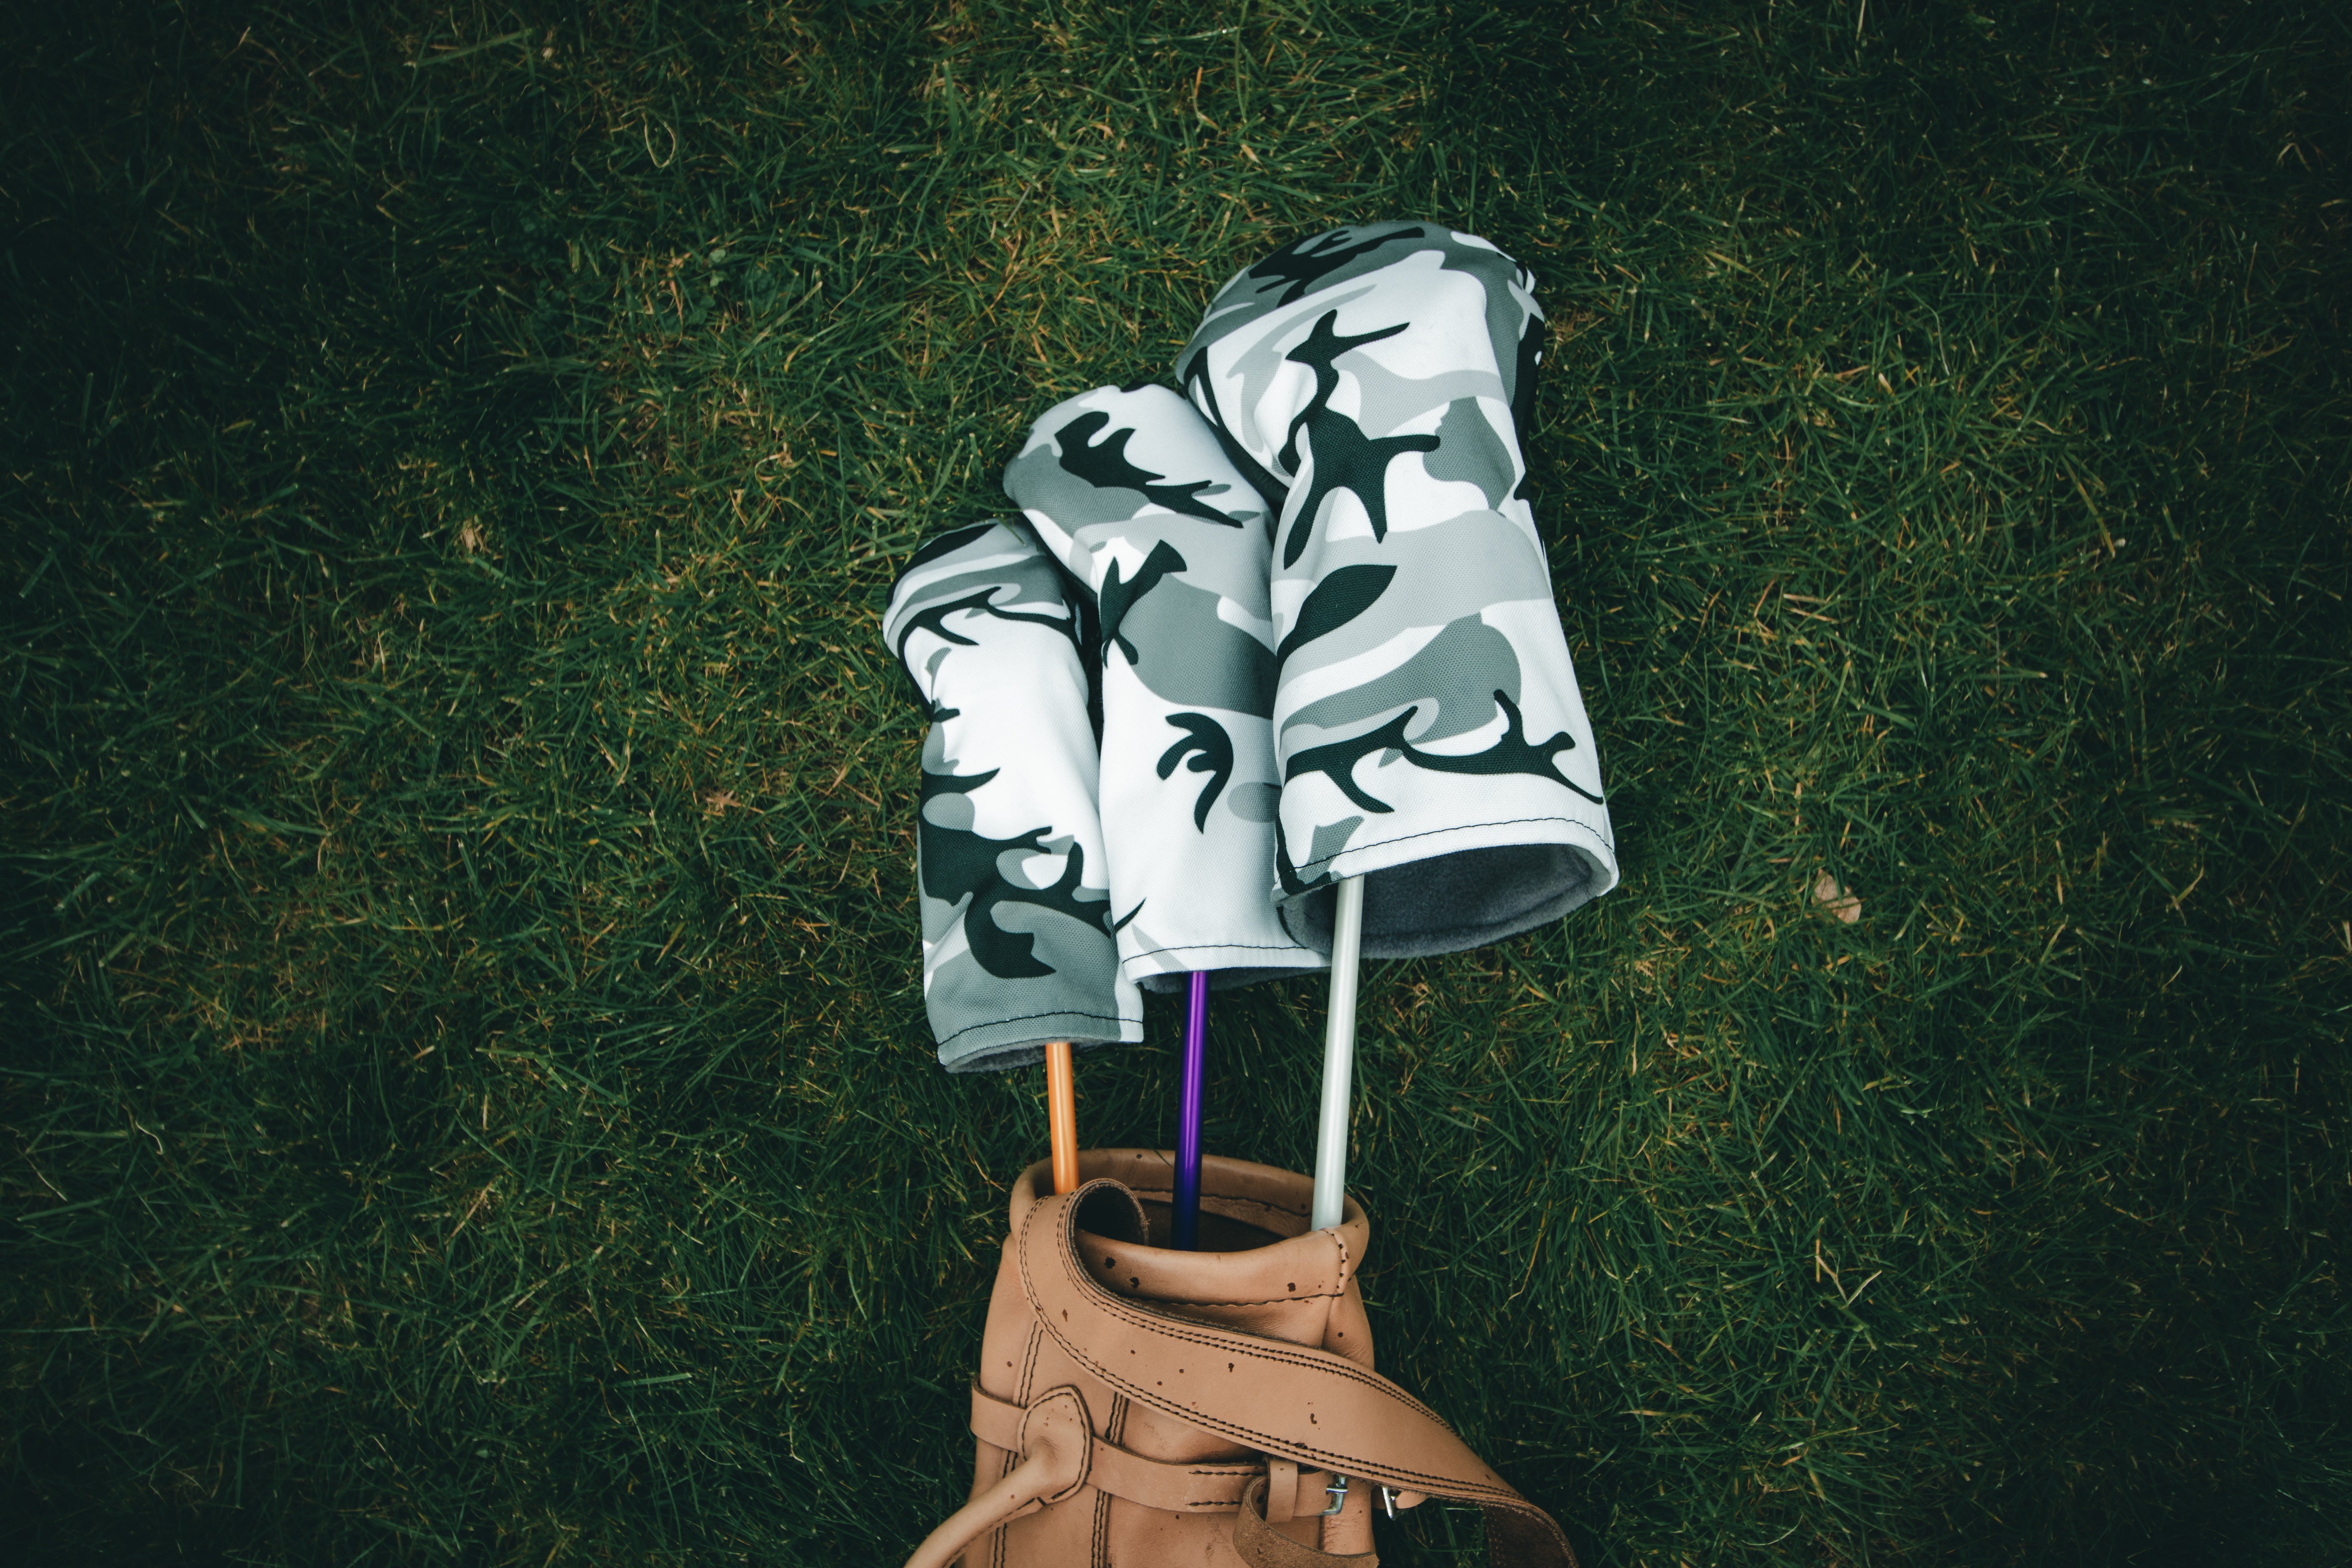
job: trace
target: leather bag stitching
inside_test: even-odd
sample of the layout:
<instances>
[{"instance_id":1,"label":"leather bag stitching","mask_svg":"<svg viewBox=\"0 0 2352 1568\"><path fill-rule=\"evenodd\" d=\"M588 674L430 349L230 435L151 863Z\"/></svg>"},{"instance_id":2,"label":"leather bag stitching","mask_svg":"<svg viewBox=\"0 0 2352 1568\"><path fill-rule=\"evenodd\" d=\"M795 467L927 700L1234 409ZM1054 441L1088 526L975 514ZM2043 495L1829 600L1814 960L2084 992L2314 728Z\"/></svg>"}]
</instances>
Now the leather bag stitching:
<instances>
[{"instance_id":1,"label":"leather bag stitching","mask_svg":"<svg viewBox=\"0 0 2352 1568\"><path fill-rule=\"evenodd\" d=\"M1341 1290L1314 1292L1255 1300L1230 1301L1219 1300L1192 1299L1155 1296L1151 1298L1154 1302L1178 1306L1225 1307L1250 1307L1261 1305L1274 1305L1320 1300L1337 1300L1345 1293Z\"/></svg>"},{"instance_id":2,"label":"leather bag stitching","mask_svg":"<svg viewBox=\"0 0 2352 1568\"><path fill-rule=\"evenodd\" d=\"M1260 1360L1331 1373L1402 1404L1450 1433L1453 1427L1433 1411L1388 1380L1333 1355L1243 1335L1240 1331L1177 1329L1183 1321L1131 1308L1126 1300L1102 1289L1076 1259L1066 1235L1061 1258L1070 1282L1098 1296L1110 1314L1131 1325L1184 1343L1223 1347ZM1023 1274L1034 1310L1036 1294L1028 1269L1026 1245L1019 1250ZM1040 1311L1036 1320L1066 1352L1073 1347ZM1038 1209L1033 1208L1024 1223L1024 1243ZM1136 1387L1132 1394L1149 1405L1156 1402ZM1246 1342L1237 1346L1229 1342L1236 1337ZM1171 1414L1185 1414L1173 1406L1168 1406ZM1065 1213L1075 1215L1075 1201Z\"/></svg>"},{"instance_id":3,"label":"leather bag stitching","mask_svg":"<svg viewBox=\"0 0 2352 1568\"><path fill-rule=\"evenodd\" d=\"M1009 1475L1018 1458L1019 1431L1025 1423L1027 1409L990 1394L975 1384L971 1390L976 1406L970 1429L976 1440L1006 1453L1003 1473ZM1245 1483L1264 1472L1264 1467L1255 1462L1194 1463L1156 1460L1127 1449L1108 1436L1090 1436L1092 1448L1111 1450L1122 1461L1143 1467L1146 1475L1181 1476L1191 1481ZM1110 1487L1097 1472L1099 1453L1090 1453L1087 1468L1088 1483L1106 1495L1123 1498L1142 1507L1162 1511L1212 1513L1225 1512L1237 1505L1238 1491L1235 1500L1188 1498L1175 1504L1131 1496ZM1014 1447L1008 1449L980 1429L982 1418L977 1405L982 1400L996 1408L998 1422L1012 1421ZM1114 1394L1115 1420L1123 1428L1125 1409L1131 1402L1123 1394ZM1303 1475L1328 1473L1316 1470Z\"/></svg>"},{"instance_id":4,"label":"leather bag stitching","mask_svg":"<svg viewBox=\"0 0 2352 1568\"><path fill-rule=\"evenodd\" d=\"M1174 1330L1171 1325L1181 1321L1137 1311L1105 1290L1077 1264L1074 1254L1076 1213L1088 1183L1071 1194L1062 1210L1064 1233L1059 1252L1068 1282L1098 1297L1108 1316L1140 1330L1183 1343L1337 1376L1402 1405L1451 1433L1451 1426L1393 1384L1328 1354L1314 1356L1276 1352L1270 1342L1249 1341L1230 1331L1216 1337ZM1063 1350L1110 1387L1181 1419L1262 1448L1294 1447L1312 1455L1336 1471L1351 1460L1351 1455L1289 1440L1224 1418L1176 1405L1120 1376L1054 1326L1041 1309L1029 1264L1028 1238L1044 1201L1024 1215L1017 1254L1025 1290L1037 1320ZM1412 1489L1469 1501L1490 1501L1515 1512L1534 1510L1512 1489L1383 1463L1387 1474L1423 1483Z\"/></svg>"}]
</instances>

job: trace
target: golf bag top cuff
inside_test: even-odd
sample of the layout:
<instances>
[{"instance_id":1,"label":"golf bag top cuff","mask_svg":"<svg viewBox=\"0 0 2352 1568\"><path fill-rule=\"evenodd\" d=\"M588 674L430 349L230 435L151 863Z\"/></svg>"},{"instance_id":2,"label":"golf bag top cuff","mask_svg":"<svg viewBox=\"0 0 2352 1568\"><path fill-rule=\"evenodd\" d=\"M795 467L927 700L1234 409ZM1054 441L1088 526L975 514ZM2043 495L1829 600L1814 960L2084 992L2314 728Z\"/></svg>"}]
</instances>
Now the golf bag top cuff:
<instances>
[{"instance_id":1,"label":"golf bag top cuff","mask_svg":"<svg viewBox=\"0 0 2352 1568\"><path fill-rule=\"evenodd\" d=\"M1141 995L1118 972L1096 792L1097 767L1080 614L1066 596L1058 573L1024 524L992 521L942 535L919 550L893 589L882 631L929 711L916 837L926 1006L943 1065L957 1072L1020 1065L1046 1040L1139 1040Z\"/></svg>"}]
</instances>

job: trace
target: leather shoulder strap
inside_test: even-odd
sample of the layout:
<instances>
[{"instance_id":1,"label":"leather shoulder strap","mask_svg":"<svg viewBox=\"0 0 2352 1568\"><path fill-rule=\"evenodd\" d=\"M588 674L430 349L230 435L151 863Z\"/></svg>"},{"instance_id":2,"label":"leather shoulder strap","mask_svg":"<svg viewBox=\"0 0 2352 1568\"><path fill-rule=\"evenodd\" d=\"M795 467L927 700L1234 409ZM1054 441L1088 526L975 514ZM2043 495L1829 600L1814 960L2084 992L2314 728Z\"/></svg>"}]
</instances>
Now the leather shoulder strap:
<instances>
[{"instance_id":1,"label":"leather shoulder strap","mask_svg":"<svg viewBox=\"0 0 2352 1568\"><path fill-rule=\"evenodd\" d=\"M1387 1379L1327 1352L1199 1322L1104 1290L1075 1258L1076 1215L1088 1194L1118 1184L1104 1179L1034 1203L1014 1237L1022 1287L1037 1321L1069 1355L1102 1383L1134 1400L1262 1452L1380 1484L1478 1505L1487 1511L1489 1551L1496 1568L1575 1568L1576 1558L1555 1521L1511 1489L1433 1412Z\"/></svg>"}]
</instances>

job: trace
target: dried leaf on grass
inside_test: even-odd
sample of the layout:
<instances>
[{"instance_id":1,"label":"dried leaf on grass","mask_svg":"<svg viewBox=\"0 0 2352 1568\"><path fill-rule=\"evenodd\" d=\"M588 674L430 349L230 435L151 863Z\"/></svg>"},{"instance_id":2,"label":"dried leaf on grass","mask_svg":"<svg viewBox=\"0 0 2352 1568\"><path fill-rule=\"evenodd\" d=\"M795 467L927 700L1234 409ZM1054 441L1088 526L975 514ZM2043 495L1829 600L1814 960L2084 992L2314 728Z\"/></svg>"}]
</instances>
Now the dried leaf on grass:
<instances>
[{"instance_id":1,"label":"dried leaf on grass","mask_svg":"<svg viewBox=\"0 0 2352 1568\"><path fill-rule=\"evenodd\" d=\"M1811 895L1815 902L1844 923L1852 924L1859 921L1862 908L1861 900L1842 885L1829 871L1824 870L1818 875L1811 888Z\"/></svg>"}]
</instances>

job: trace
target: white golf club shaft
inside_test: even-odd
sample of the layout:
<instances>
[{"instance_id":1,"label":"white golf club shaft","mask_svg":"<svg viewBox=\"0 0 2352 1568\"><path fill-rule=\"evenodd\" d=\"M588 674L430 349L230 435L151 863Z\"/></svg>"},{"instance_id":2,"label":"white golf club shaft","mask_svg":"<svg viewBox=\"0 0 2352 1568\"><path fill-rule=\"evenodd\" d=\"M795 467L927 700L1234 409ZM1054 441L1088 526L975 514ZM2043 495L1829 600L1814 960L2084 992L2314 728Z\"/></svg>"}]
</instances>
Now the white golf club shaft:
<instances>
[{"instance_id":1,"label":"white golf club shaft","mask_svg":"<svg viewBox=\"0 0 2352 1568\"><path fill-rule=\"evenodd\" d=\"M1341 1220L1344 1201L1360 960L1363 889L1360 877L1349 877L1338 884L1332 937L1329 999L1310 1228L1335 1227Z\"/></svg>"}]
</instances>

